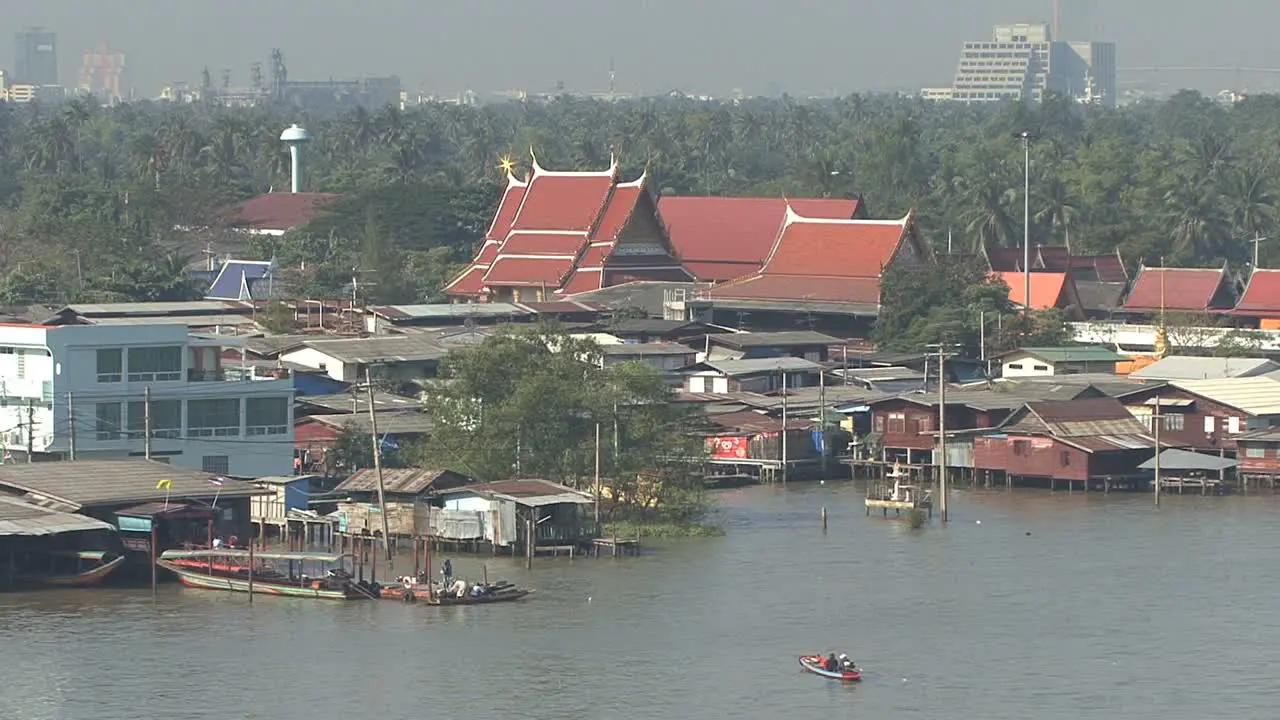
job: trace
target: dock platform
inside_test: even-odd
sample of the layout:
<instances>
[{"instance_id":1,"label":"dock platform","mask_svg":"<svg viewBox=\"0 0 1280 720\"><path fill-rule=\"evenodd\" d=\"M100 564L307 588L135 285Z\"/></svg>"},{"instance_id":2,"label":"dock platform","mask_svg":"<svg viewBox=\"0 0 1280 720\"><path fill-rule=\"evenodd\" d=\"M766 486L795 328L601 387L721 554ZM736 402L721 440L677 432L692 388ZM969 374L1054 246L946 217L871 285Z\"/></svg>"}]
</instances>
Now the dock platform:
<instances>
[{"instance_id":1,"label":"dock platform","mask_svg":"<svg viewBox=\"0 0 1280 720\"><path fill-rule=\"evenodd\" d=\"M623 556L638 556L640 552L640 543L638 538L632 539L606 538L597 538L592 541L592 550L596 558L604 554L608 554L614 557Z\"/></svg>"}]
</instances>

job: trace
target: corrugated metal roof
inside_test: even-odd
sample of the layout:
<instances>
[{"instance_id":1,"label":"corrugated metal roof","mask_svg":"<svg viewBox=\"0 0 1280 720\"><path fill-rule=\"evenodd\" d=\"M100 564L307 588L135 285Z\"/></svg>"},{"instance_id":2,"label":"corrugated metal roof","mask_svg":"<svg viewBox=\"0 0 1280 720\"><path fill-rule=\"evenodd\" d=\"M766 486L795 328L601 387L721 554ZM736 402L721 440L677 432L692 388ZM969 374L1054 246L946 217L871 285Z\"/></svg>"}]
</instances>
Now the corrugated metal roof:
<instances>
[{"instance_id":1,"label":"corrugated metal roof","mask_svg":"<svg viewBox=\"0 0 1280 720\"><path fill-rule=\"evenodd\" d=\"M445 491L441 491L441 495L465 492L507 499L525 506L540 506L552 504L569 503L583 504L593 502L591 495L551 481L539 479L512 479L464 486Z\"/></svg>"},{"instance_id":2,"label":"corrugated metal roof","mask_svg":"<svg viewBox=\"0 0 1280 720\"><path fill-rule=\"evenodd\" d=\"M821 366L803 358L782 357L778 358L766 358L706 361L700 364L728 376L741 376L753 374L788 371L795 372L810 370L815 371L821 370Z\"/></svg>"},{"instance_id":3,"label":"corrugated metal roof","mask_svg":"<svg viewBox=\"0 0 1280 720\"><path fill-rule=\"evenodd\" d=\"M297 398L297 403L336 411L344 414L355 413L367 413L369 408L367 393L358 391L351 393L341 393L326 395L305 396ZM421 402L416 399L378 391L374 393L373 404L376 412L396 410L412 411L421 408Z\"/></svg>"},{"instance_id":4,"label":"corrugated metal roof","mask_svg":"<svg viewBox=\"0 0 1280 720\"><path fill-rule=\"evenodd\" d=\"M734 348L795 346L804 345L832 345L841 343L841 339L828 335L812 331L779 331L777 332L756 332L713 334L709 336L712 343Z\"/></svg>"},{"instance_id":5,"label":"corrugated metal roof","mask_svg":"<svg viewBox=\"0 0 1280 720\"><path fill-rule=\"evenodd\" d=\"M211 474L147 460L96 460L98 461L48 462L0 466L0 487L23 493L28 501L44 498L62 503L76 510L88 507L166 500L166 491L155 486L164 479L172 482L168 495L169 500L227 498L267 495L273 492L228 478L220 488L209 483Z\"/></svg>"},{"instance_id":6,"label":"corrugated metal roof","mask_svg":"<svg viewBox=\"0 0 1280 720\"><path fill-rule=\"evenodd\" d=\"M1160 467L1165 470L1191 470L1214 471L1232 468L1238 466L1238 461L1232 459L1174 448L1169 448L1160 453ZM1154 457L1139 465L1139 469L1152 470L1156 469L1156 461Z\"/></svg>"},{"instance_id":7,"label":"corrugated metal roof","mask_svg":"<svg viewBox=\"0 0 1280 720\"><path fill-rule=\"evenodd\" d=\"M1222 379L1216 380L1184 380L1174 381L1169 384L1190 393L1203 397L1217 403L1238 409L1246 413L1257 416L1280 415L1280 381L1267 376Z\"/></svg>"},{"instance_id":8,"label":"corrugated metal roof","mask_svg":"<svg viewBox=\"0 0 1280 720\"><path fill-rule=\"evenodd\" d=\"M12 498L0 496L0 536L42 536L68 532L96 530L112 530L113 526L108 523L85 516L48 509Z\"/></svg>"},{"instance_id":9,"label":"corrugated metal roof","mask_svg":"<svg viewBox=\"0 0 1280 720\"><path fill-rule=\"evenodd\" d=\"M602 353L607 356L649 356L696 355L697 351L689 347L677 343L657 342L649 343L626 343L610 344L601 346Z\"/></svg>"},{"instance_id":10,"label":"corrugated metal roof","mask_svg":"<svg viewBox=\"0 0 1280 720\"><path fill-rule=\"evenodd\" d=\"M1020 348L1003 353L998 356L1005 361L1011 356L1023 354L1052 363L1071 362L1119 362L1128 358L1108 348L1099 346L1063 346L1061 347L1030 347Z\"/></svg>"},{"instance_id":11,"label":"corrugated metal roof","mask_svg":"<svg viewBox=\"0 0 1280 720\"><path fill-rule=\"evenodd\" d=\"M743 431L751 433L762 433L779 432L783 427L782 420L749 410L712 416L708 418L711 423L732 431ZM788 430L806 429L811 425L807 419L791 417L787 421L786 426Z\"/></svg>"},{"instance_id":12,"label":"corrugated metal roof","mask_svg":"<svg viewBox=\"0 0 1280 720\"><path fill-rule=\"evenodd\" d=\"M377 428L379 435L400 435L429 434L435 429L432 417L423 412L385 411L377 411ZM372 423L366 411L362 413L329 415L315 415L303 418L298 422L319 422L333 427L342 428L349 426L360 432L367 433L372 430Z\"/></svg>"},{"instance_id":13,"label":"corrugated metal roof","mask_svg":"<svg viewBox=\"0 0 1280 720\"><path fill-rule=\"evenodd\" d=\"M384 493L417 495L431 489L450 489L466 485L470 481L467 477L453 471L442 469L403 468L382 470ZM373 469L365 469L357 472L338 485L333 492L377 492L377 471Z\"/></svg>"},{"instance_id":14,"label":"corrugated metal roof","mask_svg":"<svg viewBox=\"0 0 1280 720\"><path fill-rule=\"evenodd\" d=\"M393 320L403 320L429 318L456 318L479 317L488 318L512 316L522 316L532 314L530 310L510 303L439 303L437 304L391 305L370 308L371 313Z\"/></svg>"},{"instance_id":15,"label":"corrugated metal roof","mask_svg":"<svg viewBox=\"0 0 1280 720\"><path fill-rule=\"evenodd\" d=\"M1257 376L1280 369L1280 365L1266 358L1224 358L1177 356L1172 356L1164 358L1133 373L1129 377L1138 380L1216 380L1232 378Z\"/></svg>"},{"instance_id":16,"label":"corrugated metal roof","mask_svg":"<svg viewBox=\"0 0 1280 720\"><path fill-rule=\"evenodd\" d=\"M182 302L151 302L89 303L66 306L63 310L68 310L87 317L99 315L174 315L204 313L244 313L252 307L244 302L216 300Z\"/></svg>"}]
</instances>

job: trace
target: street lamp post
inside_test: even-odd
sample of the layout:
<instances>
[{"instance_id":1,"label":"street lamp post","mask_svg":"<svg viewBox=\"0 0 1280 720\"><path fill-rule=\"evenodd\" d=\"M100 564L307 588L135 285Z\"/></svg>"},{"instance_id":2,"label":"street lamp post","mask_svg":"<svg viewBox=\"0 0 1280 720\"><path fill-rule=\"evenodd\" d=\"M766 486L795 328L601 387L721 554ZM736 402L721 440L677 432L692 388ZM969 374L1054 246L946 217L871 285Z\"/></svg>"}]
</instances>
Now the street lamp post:
<instances>
[{"instance_id":1,"label":"street lamp post","mask_svg":"<svg viewBox=\"0 0 1280 720\"><path fill-rule=\"evenodd\" d=\"M1023 268L1024 280L1024 314L1029 313L1031 305L1030 256L1029 229L1029 176L1030 159L1029 152L1030 142L1033 136L1031 132L1025 130L1014 134L1022 139L1024 147L1024 209L1023 238L1024 260Z\"/></svg>"}]
</instances>

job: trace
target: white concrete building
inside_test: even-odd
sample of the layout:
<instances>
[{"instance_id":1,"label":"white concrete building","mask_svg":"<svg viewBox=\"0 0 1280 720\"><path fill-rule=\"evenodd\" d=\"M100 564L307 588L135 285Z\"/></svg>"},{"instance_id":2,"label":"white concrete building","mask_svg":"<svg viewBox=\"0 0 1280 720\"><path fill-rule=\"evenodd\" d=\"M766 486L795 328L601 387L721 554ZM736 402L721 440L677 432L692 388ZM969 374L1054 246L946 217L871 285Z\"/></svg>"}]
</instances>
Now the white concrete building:
<instances>
[{"instance_id":1,"label":"white concrete building","mask_svg":"<svg viewBox=\"0 0 1280 720\"><path fill-rule=\"evenodd\" d=\"M215 474L249 477L292 474L293 442L293 380L225 380L220 357L224 339L191 335L183 324L166 325L6 325L0 326L0 439L6 463L24 460L29 450L35 458L44 455L74 456L80 460L140 458L147 454L147 426L149 414L151 458Z\"/></svg>"},{"instance_id":2,"label":"white concrete building","mask_svg":"<svg viewBox=\"0 0 1280 720\"><path fill-rule=\"evenodd\" d=\"M940 101L980 102L1030 100L1038 103L1047 91L1084 102L1116 107L1116 48L1113 42L1061 41L1054 38L1047 23L1024 23L994 26L990 40L964 42L952 86L922 89L921 98Z\"/></svg>"}]
</instances>

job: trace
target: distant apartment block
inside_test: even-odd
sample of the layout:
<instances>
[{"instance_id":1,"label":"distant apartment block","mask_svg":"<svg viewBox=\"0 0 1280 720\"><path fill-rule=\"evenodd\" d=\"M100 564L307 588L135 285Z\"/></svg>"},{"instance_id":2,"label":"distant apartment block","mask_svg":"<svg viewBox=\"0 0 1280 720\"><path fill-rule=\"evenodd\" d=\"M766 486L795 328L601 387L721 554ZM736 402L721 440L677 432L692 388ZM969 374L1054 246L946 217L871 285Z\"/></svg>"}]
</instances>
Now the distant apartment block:
<instances>
[{"instance_id":1,"label":"distant apartment block","mask_svg":"<svg viewBox=\"0 0 1280 720\"><path fill-rule=\"evenodd\" d=\"M37 27L24 29L15 35L15 46L14 83L37 86L58 86L57 46L55 33Z\"/></svg>"},{"instance_id":2,"label":"distant apartment block","mask_svg":"<svg viewBox=\"0 0 1280 720\"><path fill-rule=\"evenodd\" d=\"M125 98L127 90L123 81L126 73L126 57L123 52L103 47L95 51L88 51L84 53L78 81L78 90L91 95L109 103L119 101Z\"/></svg>"},{"instance_id":3,"label":"distant apartment block","mask_svg":"<svg viewBox=\"0 0 1280 720\"><path fill-rule=\"evenodd\" d=\"M1020 101L1026 99L1039 102L1047 91L1080 101L1114 107L1116 103L1116 54L1114 42L1058 41L1053 38L1048 23L995 25L991 40L965 42L951 87L922 89L921 95L924 99L966 102Z\"/></svg>"}]
</instances>

